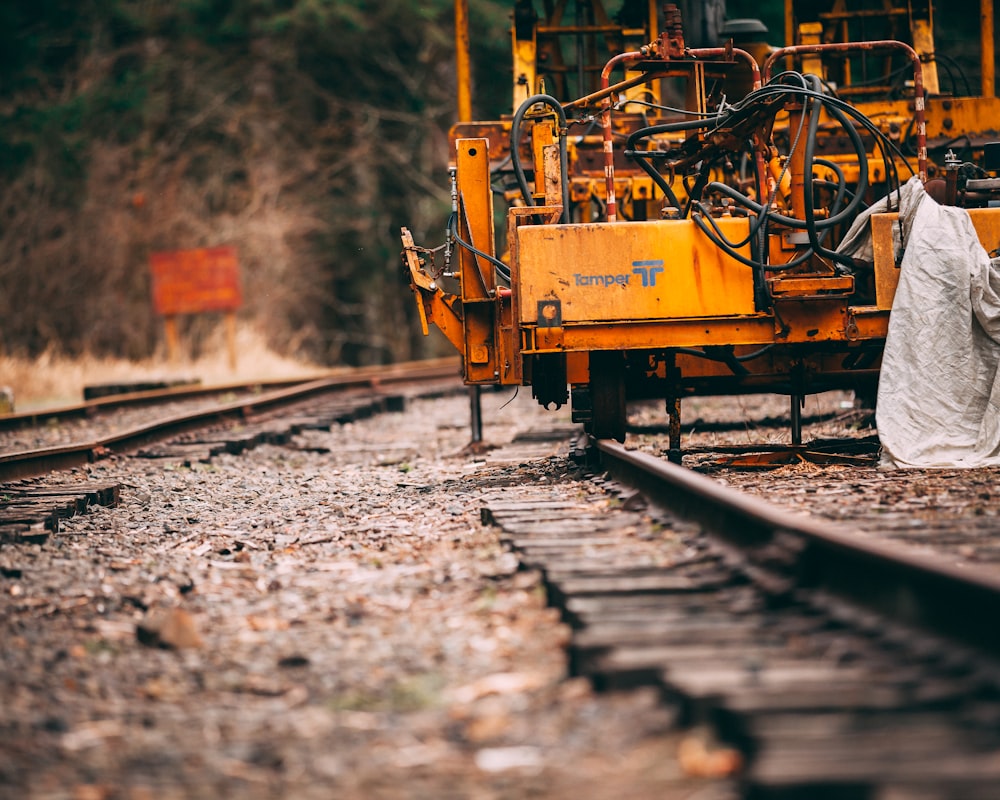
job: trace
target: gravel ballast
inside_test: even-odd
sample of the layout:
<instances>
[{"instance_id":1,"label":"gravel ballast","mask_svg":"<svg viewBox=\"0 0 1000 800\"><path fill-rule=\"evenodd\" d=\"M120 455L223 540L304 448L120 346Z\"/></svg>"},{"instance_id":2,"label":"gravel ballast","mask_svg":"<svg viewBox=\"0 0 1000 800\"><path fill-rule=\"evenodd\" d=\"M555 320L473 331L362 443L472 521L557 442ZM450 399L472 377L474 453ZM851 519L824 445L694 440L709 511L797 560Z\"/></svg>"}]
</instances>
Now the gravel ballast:
<instances>
[{"instance_id":1,"label":"gravel ballast","mask_svg":"<svg viewBox=\"0 0 1000 800\"><path fill-rule=\"evenodd\" d=\"M525 395L484 394L485 447L469 448L467 396L411 401L406 411L301 435L288 447L269 446L188 465L174 459L111 459L58 480L121 483L121 505L68 519L46 542L0 546L0 796L43 798L304 797L497 797L729 797L729 786L685 775L674 756L687 739L651 691L596 696L583 680L566 678L566 628L546 603L538 574L518 570L517 560L478 519L484 501L558 483L565 495L607 502L567 458L567 438L517 437L533 428L568 424L568 415L542 411Z\"/></svg>"}]
</instances>

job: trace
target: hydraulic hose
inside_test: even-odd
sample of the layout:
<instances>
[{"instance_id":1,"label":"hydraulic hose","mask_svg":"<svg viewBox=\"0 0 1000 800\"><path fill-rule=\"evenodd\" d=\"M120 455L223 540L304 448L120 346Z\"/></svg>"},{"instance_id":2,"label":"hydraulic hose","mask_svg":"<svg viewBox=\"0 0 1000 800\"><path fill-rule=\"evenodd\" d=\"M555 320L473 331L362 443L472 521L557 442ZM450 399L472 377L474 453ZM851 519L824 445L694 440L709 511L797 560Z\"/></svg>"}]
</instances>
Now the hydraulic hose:
<instances>
[{"instance_id":1,"label":"hydraulic hose","mask_svg":"<svg viewBox=\"0 0 1000 800\"><path fill-rule=\"evenodd\" d=\"M679 132L709 128L718 121L713 117L659 124L638 130L629 135L626 141L625 155L634 159L638 164L650 177L672 205L677 208L681 208L681 204L669 184L651 162L658 158L666 158L669 154L658 151L644 151L635 149L636 143L641 139L663 133Z\"/></svg>"},{"instance_id":2,"label":"hydraulic hose","mask_svg":"<svg viewBox=\"0 0 1000 800\"><path fill-rule=\"evenodd\" d=\"M749 370L743 366L744 362L751 361L764 355L773 348L774 344L767 344L755 351L741 355L735 355L732 347L716 346L702 350L696 348L684 347L672 348L673 353L685 355L726 364L735 375L744 375L749 374Z\"/></svg>"},{"instance_id":3,"label":"hydraulic hose","mask_svg":"<svg viewBox=\"0 0 1000 800\"><path fill-rule=\"evenodd\" d=\"M816 254L853 268L853 260L825 248L823 242L832 227L853 218L861 205L868 184L867 153L859 133L843 111L823 93L815 80L811 91L804 76L786 73L776 78L777 86L771 85L757 95L772 95L777 91L784 94L803 95L803 102L809 107L809 126L805 144L804 173L810 181L810 190L804 193L804 221L771 211L770 202L762 205L726 184L714 182L705 187L709 191L721 193L754 212L758 217L748 237L739 243L729 242L711 216L699 202L692 217L700 229L719 247L737 261L758 270L776 271L789 269L803 263ZM744 257L739 251L769 219L805 231L809 234L810 248L783 265L764 264L762 255L759 259ZM844 172L833 162L815 158L815 138L818 128L820 114L824 107L846 130L852 142L859 165L859 181L857 189L846 206L842 203L847 193ZM816 221L811 177L814 163L819 163L833 170L837 176L836 197L831 207L832 213L826 220ZM732 119L751 112L754 103L743 101L726 122L732 125ZM795 80L800 86L789 86L785 82ZM798 146L798 136L792 148Z\"/></svg>"},{"instance_id":4,"label":"hydraulic hose","mask_svg":"<svg viewBox=\"0 0 1000 800\"><path fill-rule=\"evenodd\" d=\"M456 212L449 216L449 227L455 242L473 254L486 260L493 264L496 269L499 276L509 284L511 279L510 270L507 264L479 249L470 243L461 238L458 227L458 216Z\"/></svg>"},{"instance_id":5,"label":"hydraulic hose","mask_svg":"<svg viewBox=\"0 0 1000 800\"><path fill-rule=\"evenodd\" d=\"M918 174L922 183L927 183L927 158L925 96L922 65L919 56L914 49L905 43L893 40L877 40L861 43L830 43L788 46L774 51L766 59L762 69L764 80L768 78L772 64L779 59L791 54L804 53L823 53L827 52L840 53L863 50L902 49L910 59L913 66L914 86L914 114L918 163Z\"/></svg>"},{"instance_id":6,"label":"hydraulic hose","mask_svg":"<svg viewBox=\"0 0 1000 800\"><path fill-rule=\"evenodd\" d=\"M822 158L815 158L813 162L827 168L834 172L837 177L837 181L835 184L829 181L815 180L815 184L831 187L836 189L836 197L832 205L833 208L839 210L842 206L844 200L848 192L846 185L846 179L842 169L835 162ZM852 193L851 198L855 197L857 193Z\"/></svg>"},{"instance_id":7,"label":"hydraulic hose","mask_svg":"<svg viewBox=\"0 0 1000 800\"><path fill-rule=\"evenodd\" d=\"M530 190L520 158L520 126L527 111L536 104L543 103L556 111L560 126L559 146L560 152L561 188L563 207L561 221L567 224L570 220L568 166L568 157L565 132L567 125L567 119L562 106L555 98L547 94L537 94L528 98L520 105L513 118L510 139L511 160L515 175L525 203L528 207L534 207L535 203Z\"/></svg>"},{"instance_id":8,"label":"hydraulic hose","mask_svg":"<svg viewBox=\"0 0 1000 800\"><path fill-rule=\"evenodd\" d=\"M813 181L812 173L815 156L815 145L821 113L823 109L823 103L815 98L810 101L809 122L805 145L805 160L804 169L809 188L804 194L804 215L811 248L815 254L842 265L853 271L854 259L824 247L817 233L817 226L815 215ZM852 207L858 205L867 185L867 155L862 142L861 151L858 155L860 168L858 190L854 198L845 211L850 211ZM814 90L821 94L819 78L811 75L811 80ZM853 125L847 125L849 129L860 139ZM834 116L840 113L837 109L829 109ZM835 219L840 215L832 214L829 219Z\"/></svg>"},{"instance_id":9,"label":"hydraulic hose","mask_svg":"<svg viewBox=\"0 0 1000 800\"><path fill-rule=\"evenodd\" d=\"M737 190L721 182L712 182L705 188L709 191L721 193L757 214L765 213L774 221L797 230L807 230L811 227L817 230L832 228L852 219L862 204L864 194L868 187L868 169L867 152L862 139L856 128L840 108L841 102L815 91L802 92L791 87L783 87L794 96L799 94L824 106L830 115L840 123L847 133L853 146L859 167L859 176L857 189L853 198L843 209L823 220L813 219L812 223L772 211L766 206L756 202ZM810 129L806 138L806 176L811 177L812 162L808 153L814 152L815 132L811 118ZM815 106L815 125L818 130L819 106ZM870 120L864 119L868 126L874 127ZM811 204L811 199L806 199L807 209ZM769 87L764 87L763 92L767 92Z\"/></svg>"},{"instance_id":10,"label":"hydraulic hose","mask_svg":"<svg viewBox=\"0 0 1000 800\"><path fill-rule=\"evenodd\" d=\"M755 270L765 270L771 272L785 271L804 263L812 257L813 253L811 248L797 256L792 260L781 265L764 264L762 259L756 260L743 256L732 243L728 242L719 229L713 217L700 211L696 211L691 215L692 219L699 228L714 244L725 252L733 259Z\"/></svg>"}]
</instances>

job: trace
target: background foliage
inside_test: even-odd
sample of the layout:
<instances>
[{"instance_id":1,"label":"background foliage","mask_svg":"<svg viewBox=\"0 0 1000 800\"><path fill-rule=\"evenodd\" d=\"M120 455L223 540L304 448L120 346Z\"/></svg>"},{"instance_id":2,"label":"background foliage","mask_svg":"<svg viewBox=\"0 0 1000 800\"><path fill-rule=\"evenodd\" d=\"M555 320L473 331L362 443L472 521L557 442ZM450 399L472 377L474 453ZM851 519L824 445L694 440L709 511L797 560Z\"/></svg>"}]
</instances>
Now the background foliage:
<instances>
[{"instance_id":1,"label":"background foliage","mask_svg":"<svg viewBox=\"0 0 1000 800\"><path fill-rule=\"evenodd\" d=\"M240 249L246 305L240 315L267 331L273 347L326 362L369 363L418 356L423 337L408 335L412 304L398 268L398 226L408 224L419 238L438 239L447 213L445 132L454 118L452 1L344 0L7 0L0 13L0 350L32 356L55 344L65 352L147 357L159 341L159 321L151 317L147 265L149 251L233 243ZM472 10L478 74L494 74L496 62L507 63L507 10L502 2L475 0ZM187 320L189 340L212 321Z\"/></svg>"}]
</instances>

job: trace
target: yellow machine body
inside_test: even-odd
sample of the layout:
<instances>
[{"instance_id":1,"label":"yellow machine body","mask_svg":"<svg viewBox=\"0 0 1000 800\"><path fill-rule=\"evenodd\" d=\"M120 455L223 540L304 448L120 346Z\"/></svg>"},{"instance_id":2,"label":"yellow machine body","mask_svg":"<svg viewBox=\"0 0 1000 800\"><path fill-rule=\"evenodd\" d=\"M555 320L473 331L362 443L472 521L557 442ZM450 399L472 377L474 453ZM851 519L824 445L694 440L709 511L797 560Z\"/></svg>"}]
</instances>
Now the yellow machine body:
<instances>
[{"instance_id":1,"label":"yellow machine body","mask_svg":"<svg viewBox=\"0 0 1000 800\"><path fill-rule=\"evenodd\" d=\"M780 392L794 398L836 387L873 393L899 274L899 255L894 248L895 212L870 215L873 258L864 264L832 253L849 224L833 225L854 186L872 203L917 173L956 205L956 160L942 151L959 140L970 158L981 159L983 146L997 137L1000 102L993 94L992 7L983 0L982 96L962 97L942 93L934 62L932 20L899 7L873 3L872 14L898 20L911 13L910 46L897 41L849 43L848 14L839 2L819 13L808 3L804 22L789 0L785 26L798 48L772 65L777 73L795 59L802 70L839 83L840 97L809 116L809 101L757 92L758 104L734 113L729 91L760 87L748 50L769 61L770 48L760 43L699 49L686 46L676 8L658 17L654 2L643 26L616 25L597 0L577 1L591 9L564 33L603 46L583 48L595 61L571 69L561 56L559 19L532 16L534 3L515 0L514 30L515 116L482 123L463 118L453 130L453 255L444 269L403 230L403 255L424 328L437 325L462 355L468 384L530 385L541 404L572 402L574 416L596 435L623 439L629 400L664 398L671 423L671 449L679 448L679 399L698 393ZM886 87L851 81L855 61L897 45L927 66L928 96L893 97ZM1000 251L1000 203L963 193L981 242L988 251ZM499 193L496 178L512 161L528 163L520 193L511 182ZM897 158L891 147L926 147L936 158ZM659 116L671 91L686 113L647 118L647 105ZM682 122L726 113L734 120L731 127ZM507 200L506 223L495 230L494 196ZM545 74L568 97L557 102L543 90ZM845 101L864 114L845 123L837 111ZM846 50L821 50L843 39ZM607 86L613 68L623 76ZM725 156L743 150L742 163Z\"/></svg>"}]
</instances>

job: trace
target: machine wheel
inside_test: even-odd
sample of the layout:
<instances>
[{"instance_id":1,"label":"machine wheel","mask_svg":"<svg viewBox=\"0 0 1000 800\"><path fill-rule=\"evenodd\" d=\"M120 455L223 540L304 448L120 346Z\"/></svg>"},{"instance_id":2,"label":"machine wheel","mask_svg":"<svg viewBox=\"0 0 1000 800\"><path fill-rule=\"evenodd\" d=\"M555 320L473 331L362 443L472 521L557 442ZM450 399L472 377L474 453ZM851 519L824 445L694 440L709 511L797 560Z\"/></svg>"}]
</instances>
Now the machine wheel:
<instances>
[{"instance_id":1,"label":"machine wheel","mask_svg":"<svg viewBox=\"0 0 1000 800\"><path fill-rule=\"evenodd\" d=\"M614 439L620 442L625 442L627 414L625 382L625 360L622 352L608 351L595 351L590 354L590 391L592 402L592 417L587 431L597 439Z\"/></svg>"}]
</instances>

